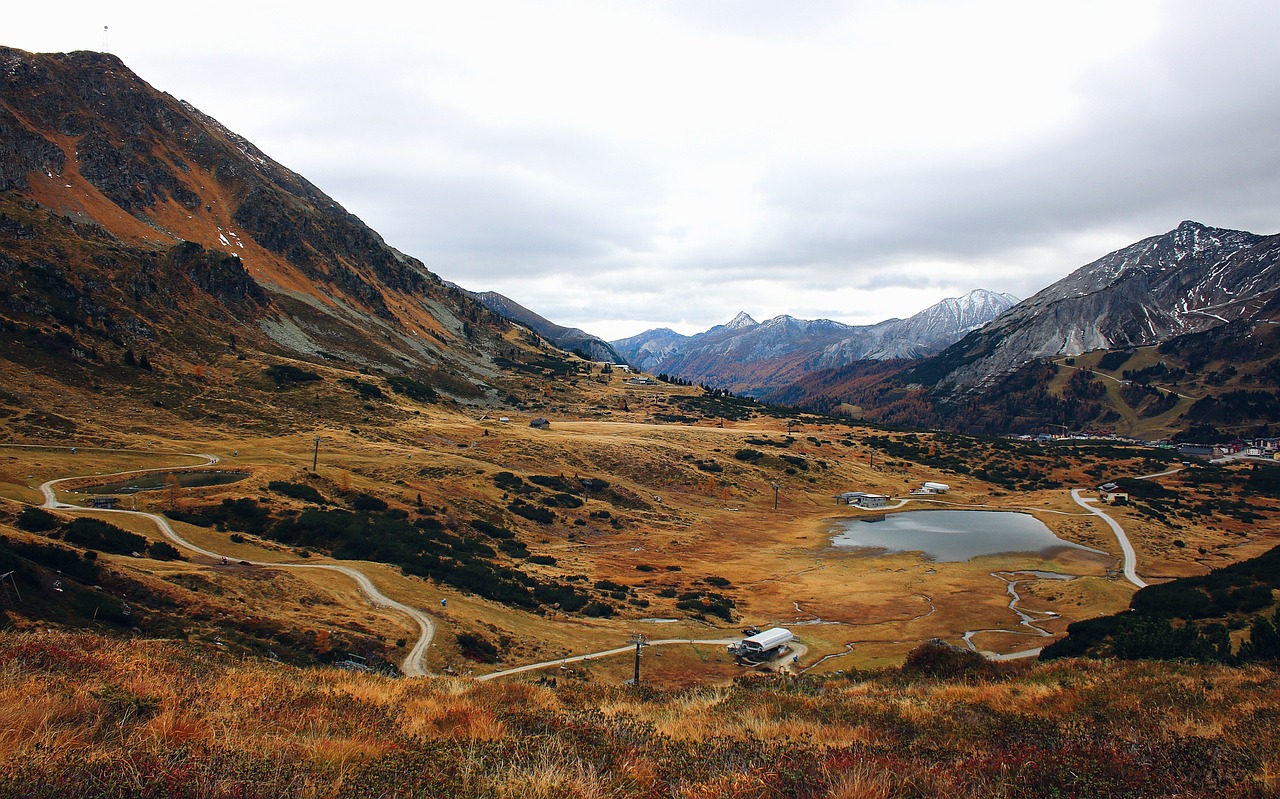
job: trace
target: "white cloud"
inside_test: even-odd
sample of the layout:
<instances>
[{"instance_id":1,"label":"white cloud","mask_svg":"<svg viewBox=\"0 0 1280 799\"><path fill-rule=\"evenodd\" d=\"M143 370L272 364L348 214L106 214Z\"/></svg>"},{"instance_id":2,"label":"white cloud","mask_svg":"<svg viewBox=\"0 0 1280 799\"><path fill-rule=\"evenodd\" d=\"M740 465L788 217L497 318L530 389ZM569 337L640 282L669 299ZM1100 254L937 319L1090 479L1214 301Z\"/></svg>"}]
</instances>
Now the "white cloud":
<instances>
[{"instance_id":1,"label":"white cloud","mask_svg":"<svg viewBox=\"0 0 1280 799\"><path fill-rule=\"evenodd\" d=\"M1280 151L1272 143L1280 118L1280 55L1274 45L1280 6L1263 0L1207 5L1186 0L1045 4L1000 0L785 3L774 0L577 0L265 5L231 0L216 7L72 2L7 10L5 44L31 50L98 49L107 23L112 50L146 80L208 112L320 187L398 246L467 288L498 290L552 320L614 338L660 324L695 333L745 310L760 320L780 313L858 323L911 314L933 302L980 286L1027 296L1093 258L1188 219L1272 233L1280 216Z\"/></svg>"}]
</instances>

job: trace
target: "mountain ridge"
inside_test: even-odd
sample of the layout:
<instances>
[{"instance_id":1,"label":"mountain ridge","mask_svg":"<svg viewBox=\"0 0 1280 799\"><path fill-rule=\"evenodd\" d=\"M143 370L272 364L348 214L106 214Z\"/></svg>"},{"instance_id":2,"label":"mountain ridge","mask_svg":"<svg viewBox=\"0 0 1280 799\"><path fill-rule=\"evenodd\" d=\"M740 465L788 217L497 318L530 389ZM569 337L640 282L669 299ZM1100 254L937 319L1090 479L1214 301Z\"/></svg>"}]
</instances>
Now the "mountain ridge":
<instances>
[{"instance_id":1,"label":"mountain ridge","mask_svg":"<svg viewBox=\"0 0 1280 799\"><path fill-rule=\"evenodd\" d=\"M1091 350L1135 347L1161 343L1177 336L1202 331L1258 311L1280 288L1280 237L1214 228L1188 221L1162 235L1149 237L1091 262L1015 306L986 328L954 344L937 357L944 365L956 361L958 365L935 376L930 366L910 374L924 384L957 390L979 386L1038 358L1076 356Z\"/></svg>"},{"instance_id":2,"label":"mountain ridge","mask_svg":"<svg viewBox=\"0 0 1280 799\"><path fill-rule=\"evenodd\" d=\"M1 251L0 289L14 299L5 323L34 329L55 305L75 350L114 360L126 349L175 360L174 369L196 370L230 338L264 353L428 379L447 372L454 396L478 397L495 390L487 384L502 374L495 357L511 348L501 339L509 324L458 290L448 287L421 262L400 252L320 189L193 106L152 87L112 55L99 53L39 54L0 47L0 142L6 152L0 178L0 211L16 234ZM234 308L218 306L223 285L254 301ZM44 285L52 295L31 290Z\"/></svg>"},{"instance_id":3,"label":"mountain ridge","mask_svg":"<svg viewBox=\"0 0 1280 799\"><path fill-rule=\"evenodd\" d=\"M857 360L881 360L918 357L937 350L998 315L1017 301L1012 295L977 288L958 298L948 298L906 319L891 319L870 325L855 326L824 319L806 321L784 314L759 323L742 311L729 322L690 337L666 329L649 330L635 336L611 342L626 359L643 369L756 396L794 382L811 371L836 367Z\"/></svg>"},{"instance_id":4,"label":"mountain ridge","mask_svg":"<svg viewBox=\"0 0 1280 799\"><path fill-rule=\"evenodd\" d=\"M876 421L988 433L1061 432L1064 427L1106 429L1155 438L1178 436L1220 438L1266 431L1280 414L1280 399L1273 388L1280 359L1276 326L1280 319L1280 237L1214 228L1189 221L1164 234L1149 237L1086 264L935 355L891 368L842 367L814 372L794 384L765 394L763 399L830 411L836 408Z\"/></svg>"},{"instance_id":5,"label":"mountain ridge","mask_svg":"<svg viewBox=\"0 0 1280 799\"><path fill-rule=\"evenodd\" d=\"M474 292L469 290L467 293L495 313L509 320L525 326L563 350L574 353L588 360L613 364L624 363L624 359L609 343L578 328L569 328L551 321L506 296L494 291Z\"/></svg>"}]
</instances>

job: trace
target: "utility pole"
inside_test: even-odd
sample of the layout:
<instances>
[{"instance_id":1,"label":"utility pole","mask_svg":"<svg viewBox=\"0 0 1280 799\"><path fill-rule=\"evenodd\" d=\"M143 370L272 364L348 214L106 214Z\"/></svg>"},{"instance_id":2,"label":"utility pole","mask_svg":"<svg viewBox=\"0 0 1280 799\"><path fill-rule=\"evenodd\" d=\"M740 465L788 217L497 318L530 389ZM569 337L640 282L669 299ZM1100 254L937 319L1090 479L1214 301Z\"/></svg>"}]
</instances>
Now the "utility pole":
<instances>
[{"instance_id":1,"label":"utility pole","mask_svg":"<svg viewBox=\"0 0 1280 799\"><path fill-rule=\"evenodd\" d=\"M778 494L781 487L780 483L775 482L771 484L771 486L774 492L774 499L773 510L777 511L778 507Z\"/></svg>"},{"instance_id":2,"label":"utility pole","mask_svg":"<svg viewBox=\"0 0 1280 799\"><path fill-rule=\"evenodd\" d=\"M316 474L318 459L318 449L321 438L317 436L314 441L313 461L312 472Z\"/></svg>"},{"instance_id":3,"label":"utility pole","mask_svg":"<svg viewBox=\"0 0 1280 799\"><path fill-rule=\"evenodd\" d=\"M642 647L646 645L646 635L639 633L633 633L628 641L635 645L634 676L632 682L634 686L639 686L640 682L640 669L641 651Z\"/></svg>"},{"instance_id":4,"label":"utility pole","mask_svg":"<svg viewBox=\"0 0 1280 799\"><path fill-rule=\"evenodd\" d=\"M10 582L20 604L22 601L21 596L16 583L16 579L14 577L14 572L12 570L0 576L0 585L7 578ZM637 670L638 668L638 659L637 661Z\"/></svg>"}]
</instances>

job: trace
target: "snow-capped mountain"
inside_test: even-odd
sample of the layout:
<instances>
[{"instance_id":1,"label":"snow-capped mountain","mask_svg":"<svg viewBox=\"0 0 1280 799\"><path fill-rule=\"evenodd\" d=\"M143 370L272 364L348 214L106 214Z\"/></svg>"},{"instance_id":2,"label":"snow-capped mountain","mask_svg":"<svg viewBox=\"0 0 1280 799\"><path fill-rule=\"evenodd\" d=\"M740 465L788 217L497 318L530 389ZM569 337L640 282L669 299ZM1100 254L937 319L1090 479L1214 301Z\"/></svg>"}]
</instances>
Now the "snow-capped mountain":
<instances>
[{"instance_id":1,"label":"snow-capped mountain","mask_svg":"<svg viewBox=\"0 0 1280 799\"><path fill-rule=\"evenodd\" d=\"M1094 261L1007 311L995 322L961 340L921 367L921 382L955 388L979 385L1037 358L1079 355L1090 350L1123 348L1160 343L1180 335L1197 332L1255 314L1280 291L1280 236L1262 236L1246 232L1213 228L1189 220L1168 233L1143 240Z\"/></svg>"},{"instance_id":2,"label":"snow-capped mountain","mask_svg":"<svg viewBox=\"0 0 1280 799\"><path fill-rule=\"evenodd\" d=\"M855 360L921 357L939 350L992 319L1018 301L1011 295L979 289L960 297L945 300L908 319L892 319L872 325L854 326L828 320L804 320L784 315L759 323L743 312L728 323L693 336L684 336L667 329L652 330L611 343L629 362L649 372L667 374L756 396L770 389L791 383L810 371L840 366Z\"/></svg>"}]
</instances>

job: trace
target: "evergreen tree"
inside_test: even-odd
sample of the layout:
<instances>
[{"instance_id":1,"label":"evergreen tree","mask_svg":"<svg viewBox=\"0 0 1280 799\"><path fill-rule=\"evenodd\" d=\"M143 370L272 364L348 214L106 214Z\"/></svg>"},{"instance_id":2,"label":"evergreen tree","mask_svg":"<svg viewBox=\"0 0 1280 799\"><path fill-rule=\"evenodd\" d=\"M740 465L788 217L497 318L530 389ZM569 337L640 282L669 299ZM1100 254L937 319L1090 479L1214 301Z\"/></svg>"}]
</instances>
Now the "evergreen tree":
<instances>
[{"instance_id":1,"label":"evergreen tree","mask_svg":"<svg viewBox=\"0 0 1280 799\"><path fill-rule=\"evenodd\" d=\"M1250 640L1242 645L1239 654L1240 660L1245 662L1254 661L1280 660L1280 607L1278 607L1270 620L1262 615L1255 617L1250 630Z\"/></svg>"}]
</instances>

